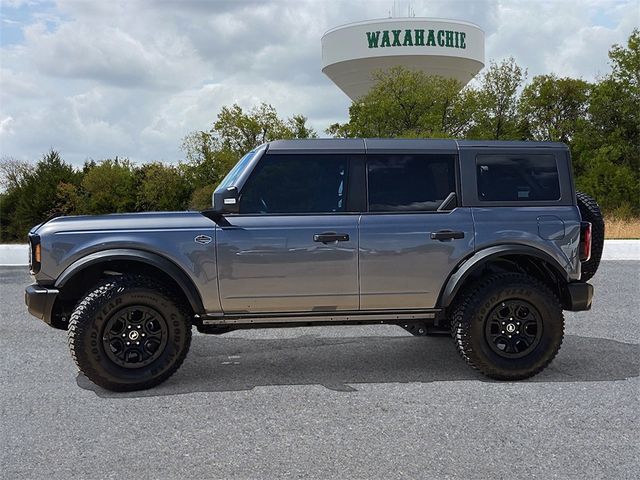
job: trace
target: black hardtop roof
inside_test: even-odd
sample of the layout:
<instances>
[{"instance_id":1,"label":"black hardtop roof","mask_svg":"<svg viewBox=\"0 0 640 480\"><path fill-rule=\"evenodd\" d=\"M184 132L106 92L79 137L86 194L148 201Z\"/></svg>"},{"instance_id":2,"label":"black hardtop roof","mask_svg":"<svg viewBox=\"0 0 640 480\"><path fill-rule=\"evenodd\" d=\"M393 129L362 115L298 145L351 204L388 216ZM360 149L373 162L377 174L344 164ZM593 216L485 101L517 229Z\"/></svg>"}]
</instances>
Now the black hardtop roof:
<instances>
[{"instance_id":1,"label":"black hardtop roof","mask_svg":"<svg viewBox=\"0 0 640 480\"><path fill-rule=\"evenodd\" d=\"M446 153L457 153L459 149L502 148L519 149L542 148L569 149L565 144L556 142L512 141L478 140L424 139L411 139L395 138L391 139L379 138L324 138L320 139L309 139L277 140L268 143L268 151L276 153L323 153L327 152L338 153L388 153L392 151L419 151L425 153L433 152Z\"/></svg>"},{"instance_id":2,"label":"black hardtop roof","mask_svg":"<svg viewBox=\"0 0 640 480\"><path fill-rule=\"evenodd\" d=\"M528 141L506 140L456 140L457 143L460 149L469 148L513 148L511 149L520 148L551 148L568 150L568 146L565 144L560 142L540 141Z\"/></svg>"}]
</instances>

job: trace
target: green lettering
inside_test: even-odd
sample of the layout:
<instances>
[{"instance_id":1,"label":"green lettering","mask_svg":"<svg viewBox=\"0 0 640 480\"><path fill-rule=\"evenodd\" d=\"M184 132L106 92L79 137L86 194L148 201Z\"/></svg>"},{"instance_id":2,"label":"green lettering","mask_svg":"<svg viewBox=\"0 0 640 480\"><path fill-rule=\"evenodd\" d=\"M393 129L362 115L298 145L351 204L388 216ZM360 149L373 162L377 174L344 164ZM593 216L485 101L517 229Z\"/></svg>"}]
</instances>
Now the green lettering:
<instances>
[{"instance_id":1,"label":"green lettering","mask_svg":"<svg viewBox=\"0 0 640 480\"><path fill-rule=\"evenodd\" d=\"M393 41L392 46L401 46L400 40L399 38L401 31L402 30L392 30L393 36Z\"/></svg>"},{"instance_id":2,"label":"green lettering","mask_svg":"<svg viewBox=\"0 0 640 480\"><path fill-rule=\"evenodd\" d=\"M424 46L424 30L422 29L416 29L415 31L414 29L415 35L415 45L418 46Z\"/></svg>"},{"instance_id":3,"label":"green lettering","mask_svg":"<svg viewBox=\"0 0 640 480\"><path fill-rule=\"evenodd\" d=\"M403 44L403 46L413 46L412 36L411 35L411 30L407 29L405 32Z\"/></svg>"},{"instance_id":4,"label":"green lettering","mask_svg":"<svg viewBox=\"0 0 640 480\"><path fill-rule=\"evenodd\" d=\"M381 42L380 47L389 47L391 46L389 37L389 33L386 29L384 32L383 30L382 38Z\"/></svg>"},{"instance_id":5,"label":"green lettering","mask_svg":"<svg viewBox=\"0 0 640 480\"><path fill-rule=\"evenodd\" d=\"M466 49L465 39L466 35L466 33L464 32L460 32L460 48L465 49Z\"/></svg>"},{"instance_id":6,"label":"green lettering","mask_svg":"<svg viewBox=\"0 0 640 480\"><path fill-rule=\"evenodd\" d=\"M439 30L437 33L437 40L438 46L443 47L444 47L445 43L444 42L444 32L443 30Z\"/></svg>"},{"instance_id":7,"label":"green lettering","mask_svg":"<svg viewBox=\"0 0 640 480\"><path fill-rule=\"evenodd\" d=\"M434 32L432 29L428 31L427 46L436 46Z\"/></svg>"},{"instance_id":8,"label":"green lettering","mask_svg":"<svg viewBox=\"0 0 640 480\"><path fill-rule=\"evenodd\" d=\"M378 43L380 34L380 30L375 32L366 32L368 43L368 48L378 48Z\"/></svg>"},{"instance_id":9,"label":"green lettering","mask_svg":"<svg viewBox=\"0 0 640 480\"><path fill-rule=\"evenodd\" d=\"M450 47L450 48L454 46L454 38L453 31L446 31L445 33L446 47Z\"/></svg>"},{"instance_id":10,"label":"green lettering","mask_svg":"<svg viewBox=\"0 0 640 480\"><path fill-rule=\"evenodd\" d=\"M456 31L455 34L455 48L459 48L459 32Z\"/></svg>"}]
</instances>

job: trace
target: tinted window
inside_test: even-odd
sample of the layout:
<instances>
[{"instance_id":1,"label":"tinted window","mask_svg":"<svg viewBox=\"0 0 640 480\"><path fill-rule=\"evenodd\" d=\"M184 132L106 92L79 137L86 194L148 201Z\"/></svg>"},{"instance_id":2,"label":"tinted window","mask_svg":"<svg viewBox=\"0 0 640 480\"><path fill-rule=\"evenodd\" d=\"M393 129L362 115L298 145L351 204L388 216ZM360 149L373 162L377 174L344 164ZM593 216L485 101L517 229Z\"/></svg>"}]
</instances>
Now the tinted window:
<instances>
[{"instance_id":1,"label":"tinted window","mask_svg":"<svg viewBox=\"0 0 640 480\"><path fill-rule=\"evenodd\" d=\"M480 200L489 201L535 201L556 200L560 199L560 193L557 166L554 155L479 155L476 159L478 194Z\"/></svg>"},{"instance_id":2,"label":"tinted window","mask_svg":"<svg viewBox=\"0 0 640 480\"><path fill-rule=\"evenodd\" d=\"M237 163L225 177L219 185L218 184L217 190L223 190L229 186L234 185L240 175L255 155L256 151L251 151L241 158Z\"/></svg>"},{"instance_id":3,"label":"tinted window","mask_svg":"<svg viewBox=\"0 0 640 480\"><path fill-rule=\"evenodd\" d=\"M391 211L434 211L450 193L455 191L455 156L451 155L371 155L367 157L368 171L368 192L369 210L374 212Z\"/></svg>"},{"instance_id":4,"label":"tinted window","mask_svg":"<svg viewBox=\"0 0 640 480\"><path fill-rule=\"evenodd\" d=\"M240 213L325 213L345 211L347 170L347 157L339 155L265 155L243 188L240 203Z\"/></svg>"}]
</instances>

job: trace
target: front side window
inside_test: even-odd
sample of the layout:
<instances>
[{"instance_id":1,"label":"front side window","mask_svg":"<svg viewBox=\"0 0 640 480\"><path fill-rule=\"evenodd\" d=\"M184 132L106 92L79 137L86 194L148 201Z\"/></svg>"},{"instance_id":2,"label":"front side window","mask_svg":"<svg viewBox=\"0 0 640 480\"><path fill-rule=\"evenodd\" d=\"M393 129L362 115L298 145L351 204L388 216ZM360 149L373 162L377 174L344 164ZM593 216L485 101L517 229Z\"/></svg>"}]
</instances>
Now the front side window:
<instances>
[{"instance_id":1,"label":"front side window","mask_svg":"<svg viewBox=\"0 0 640 480\"><path fill-rule=\"evenodd\" d=\"M478 196L481 201L551 201L560 199L560 191L557 165L554 155L477 155L476 162Z\"/></svg>"},{"instance_id":2,"label":"front side window","mask_svg":"<svg viewBox=\"0 0 640 480\"><path fill-rule=\"evenodd\" d=\"M367 160L368 192L369 211L374 212L401 211L435 211L450 194L455 191L455 156L446 154L418 155L388 154L390 155L368 155Z\"/></svg>"},{"instance_id":3,"label":"front side window","mask_svg":"<svg viewBox=\"0 0 640 480\"><path fill-rule=\"evenodd\" d=\"M333 213L345 211L348 162L346 155L302 155L298 154L272 155L267 154L261 160L242 190L240 201L240 213L247 214Z\"/></svg>"},{"instance_id":4,"label":"front side window","mask_svg":"<svg viewBox=\"0 0 640 480\"><path fill-rule=\"evenodd\" d=\"M218 186L216 190L222 190L230 186L235 185L235 183L243 171L246 167L251 161L256 154L256 150L252 150L243 156L229 172L221 182Z\"/></svg>"}]
</instances>

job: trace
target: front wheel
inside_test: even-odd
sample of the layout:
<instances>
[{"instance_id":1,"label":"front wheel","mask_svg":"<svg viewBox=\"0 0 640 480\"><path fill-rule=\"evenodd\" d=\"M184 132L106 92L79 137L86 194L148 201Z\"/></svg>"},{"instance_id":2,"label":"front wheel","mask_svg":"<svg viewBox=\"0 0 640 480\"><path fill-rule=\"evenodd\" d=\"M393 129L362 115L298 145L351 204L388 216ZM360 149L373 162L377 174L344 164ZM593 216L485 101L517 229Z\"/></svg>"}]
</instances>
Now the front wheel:
<instances>
[{"instance_id":1,"label":"front wheel","mask_svg":"<svg viewBox=\"0 0 640 480\"><path fill-rule=\"evenodd\" d=\"M453 309L452 318L452 332L457 349L466 362L490 378L502 380L516 380L530 377L542 371L553 359L559 351L563 339L564 319L560 303L548 287L539 281L526 275L517 273L505 273L492 276L467 290Z\"/></svg>"},{"instance_id":2,"label":"front wheel","mask_svg":"<svg viewBox=\"0 0 640 480\"><path fill-rule=\"evenodd\" d=\"M150 388L166 380L179 368L187 354L191 339L191 326L190 317L180 302L173 297L165 286L148 277L123 275L110 278L95 287L78 305L71 316L68 333L68 342L71 353L80 371L94 383L106 389L116 391L129 391Z\"/></svg>"}]
</instances>

